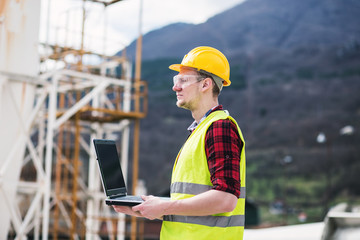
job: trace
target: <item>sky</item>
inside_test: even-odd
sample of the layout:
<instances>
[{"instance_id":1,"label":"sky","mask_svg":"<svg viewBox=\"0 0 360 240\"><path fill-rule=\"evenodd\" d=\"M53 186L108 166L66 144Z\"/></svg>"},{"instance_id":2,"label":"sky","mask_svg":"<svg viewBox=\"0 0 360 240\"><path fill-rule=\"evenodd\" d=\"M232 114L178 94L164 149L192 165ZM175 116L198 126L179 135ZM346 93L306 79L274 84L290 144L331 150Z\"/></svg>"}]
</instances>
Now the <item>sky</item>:
<instances>
[{"instance_id":1,"label":"sky","mask_svg":"<svg viewBox=\"0 0 360 240\"><path fill-rule=\"evenodd\" d=\"M84 44L85 48L102 54L112 55L129 44L138 37L141 31L143 35L150 31L163 27L172 23L181 22L197 24L205 22L211 17L233 7L241 3L245 0L224 0L219 3L219 0L124 0L104 8L102 4L90 2L90 1L85 2L86 15L85 28L85 37ZM41 0L41 9L40 42L70 46L80 48L82 23L82 9L84 4L82 0ZM141 8L142 10L142 20L139 26Z\"/></svg>"}]
</instances>

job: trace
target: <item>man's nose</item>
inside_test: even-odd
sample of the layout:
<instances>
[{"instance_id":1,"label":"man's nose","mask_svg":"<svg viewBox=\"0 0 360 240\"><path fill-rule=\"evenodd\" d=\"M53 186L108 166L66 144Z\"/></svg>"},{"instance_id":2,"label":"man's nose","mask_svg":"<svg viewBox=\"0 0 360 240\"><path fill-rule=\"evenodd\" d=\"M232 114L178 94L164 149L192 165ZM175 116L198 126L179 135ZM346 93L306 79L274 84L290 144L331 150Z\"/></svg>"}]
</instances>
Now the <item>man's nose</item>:
<instances>
[{"instance_id":1,"label":"man's nose","mask_svg":"<svg viewBox=\"0 0 360 240\"><path fill-rule=\"evenodd\" d=\"M182 89L178 84L174 84L172 88L172 90L176 92L181 90Z\"/></svg>"}]
</instances>

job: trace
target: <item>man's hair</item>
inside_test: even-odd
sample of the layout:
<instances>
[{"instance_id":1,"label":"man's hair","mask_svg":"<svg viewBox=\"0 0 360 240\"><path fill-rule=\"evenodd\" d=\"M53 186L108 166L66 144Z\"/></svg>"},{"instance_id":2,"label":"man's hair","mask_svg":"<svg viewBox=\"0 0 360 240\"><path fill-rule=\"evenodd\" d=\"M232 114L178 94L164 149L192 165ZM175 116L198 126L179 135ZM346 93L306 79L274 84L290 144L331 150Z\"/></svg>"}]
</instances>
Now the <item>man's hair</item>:
<instances>
[{"instance_id":1,"label":"man's hair","mask_svg":"<svg viewBox=\"0 0 360 240\"><path fill-rule=\"evenodd\" d=\"M215 82L212 76L208 74L201 72L198 71L198 73L200 76L200 77L205 79L206 78L210 78L212 80L213 86L212 92L214 97L218 97L220 93L220 89L219 88Z\"/></svg>"}]
</instances>

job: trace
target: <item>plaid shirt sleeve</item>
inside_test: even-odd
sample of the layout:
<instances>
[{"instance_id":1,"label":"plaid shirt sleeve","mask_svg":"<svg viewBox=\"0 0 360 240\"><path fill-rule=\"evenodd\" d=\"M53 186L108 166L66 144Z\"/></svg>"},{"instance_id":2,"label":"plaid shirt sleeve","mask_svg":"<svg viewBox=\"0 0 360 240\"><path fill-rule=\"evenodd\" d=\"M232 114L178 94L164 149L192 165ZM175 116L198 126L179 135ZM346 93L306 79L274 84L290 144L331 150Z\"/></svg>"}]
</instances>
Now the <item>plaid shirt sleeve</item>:
<instances>
[{"instance_id":1,"label":"plaid shirt sleeve","mask_svg":"<svg viewBox=\"0 0 360 240\"><path fill-rule=\"evenodd\" d=\"M226 119L227 120L219 120L213 123L208 129L205 139L205 149L211 176L211 181L213 185L213 189L228 192L233 194L239 198L240 194L240 156L243 145L238 133L236 125L230 120Z\"/></svg>"}]
</instances>

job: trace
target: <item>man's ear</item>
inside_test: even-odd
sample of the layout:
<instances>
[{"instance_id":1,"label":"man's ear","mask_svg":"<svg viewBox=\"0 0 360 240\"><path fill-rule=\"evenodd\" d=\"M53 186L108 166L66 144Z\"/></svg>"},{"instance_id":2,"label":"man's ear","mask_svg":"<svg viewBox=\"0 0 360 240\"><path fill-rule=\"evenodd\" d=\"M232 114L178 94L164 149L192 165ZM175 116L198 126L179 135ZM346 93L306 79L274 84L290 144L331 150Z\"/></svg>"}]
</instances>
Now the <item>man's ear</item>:
<instances>
[{"instance_id":1,"label":"man's ear","mask_svg":"<svg viewBox=\"0 0 360 240\"><path fill-rule=\"evenodd\" d=\"M212 79L210 78L206 78L202 83L202 90L204 91L208 91L206 90L211 89L212 85Z\"/></svg>"}]
</instances>

